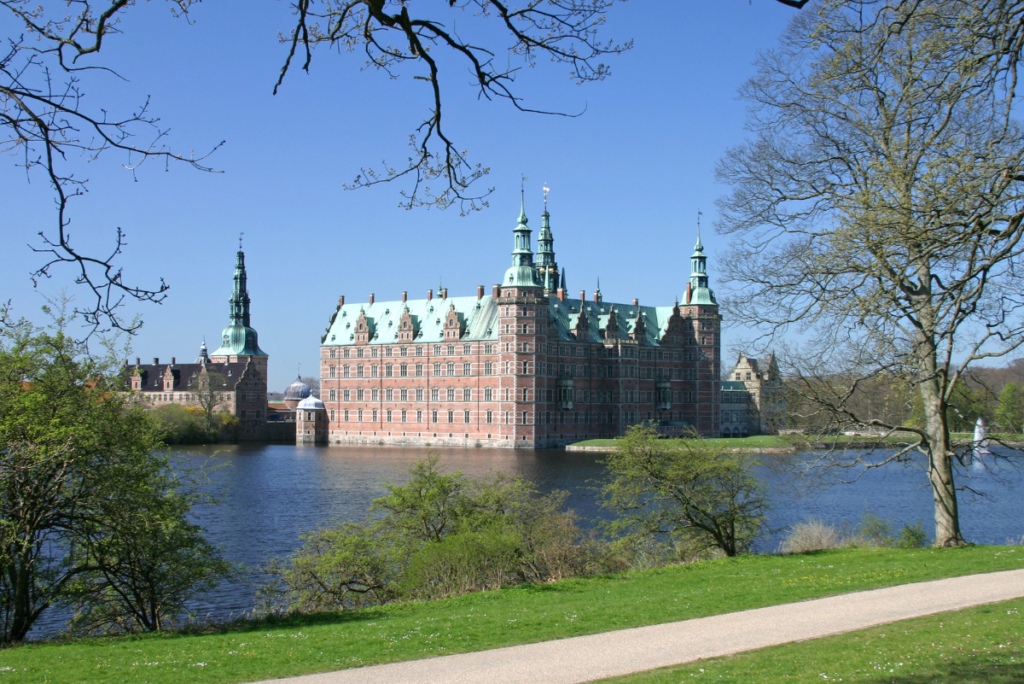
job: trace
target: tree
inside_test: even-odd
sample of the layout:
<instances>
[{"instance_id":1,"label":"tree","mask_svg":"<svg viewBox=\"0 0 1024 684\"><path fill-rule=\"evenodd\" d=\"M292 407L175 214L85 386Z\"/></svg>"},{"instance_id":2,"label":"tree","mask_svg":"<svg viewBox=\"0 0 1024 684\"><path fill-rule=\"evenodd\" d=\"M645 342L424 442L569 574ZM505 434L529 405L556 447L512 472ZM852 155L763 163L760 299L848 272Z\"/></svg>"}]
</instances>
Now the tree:
<instances>
[{"instance_id":1,"label":"tree","mask_svg":"<svg viewBox=\"0 0 1024 684\"><path fill-rule=\"evenodd\" d=\"M225 405L228 382L226 377L220 373L204 369L189 379L190 404L200 410L204 419L207 434L211 434L214 429L215 414Z\"/></svg>"},{"instance_id":2,"label":"tree","mask_svg":"<svg viewBox=\"0 0 1024 684\"><path fill-rule=\"evenodd\" d=\"M641 537L661 537L683 542L699 551L718 549L727 556L734 556L748 550L763 530L769 503L763 487L752 472L756 462L748 455L728 453L725 447L713 447L699 437L668 441L659 439L653 428L635 425L618 444L617 451L607 457L604 468L610 481L603 487L604 505L617 513L610 529Z\"/></svg>"},{"instance_id":3,"label":"tree","mask_svg":"<svg viewBox=\"0 0 1024 684\"><path fill-rule=\"evenodd\" d=\"M1024 197L1021 192L1024 135L1011 113L1017 71L1005 67L1015 53L1005 43L1008 33L984 12L1008 3L880 0L827 1L797 16L778 47L759 56L758 73L740 92L750 104L748 127L754 138L728 152L718 166L717 177L734 188L721 202L719 229L738 245L726 268L735 291L729 311L736 324L759 326L769 338L796 327L808 336L803 355L789 351L791 383L837 425L869 426L909 436L914 444L883 459L823 457L811 465L879 468L917 450L927 458L938 546L962 544L954 476L958 456L950 435L950 403L970 364L1008 353L1021 344L1019 262L1024 234ZM848 400L860 383L883 372L908 383L920 397L924 420L921 426L866 417L851 409ZM837 376L851 379L839 385L829 381Z\"/></svg>"},{"instance_id":4,"label":"tree","mask_svg":"<svg viewBox=\"0 0 1024 684\"><path fill-rule=\"evenodd\" d=\"M995 415L995 421L1000 430L1009 433L1020 434L1024 429L1024 394L1016 383L1010 381L1004 387L1000 395Z\"/></svg>"},{"instance_id":5,"label":"tree","mask_svg":"<svg viewBox=\"0 0 1024 684\"><path fill-rule=\"evenodd\" d=\"M134 606L148 605L156 623L138 623L145 628L159 628L168 609L180 606L180 596L203 586L220 571L216 561L184 568L179 563L220 559L185 519L191 502L184 484L174 478L167 458L153 452L159 446L148 412L123 394L123 382L113 370L117 364L95 359L63 332L60 322L56 331L40 331L24 321L13 323L0 311L0 481L0 643L23 640L41 613L56 603L69 601L82 582L99 573L107 577L109 590L122 593L118 611L106 611L109 618L124 616ZM141 589L140 576L156 565L166 567L165 582L148 586L146 595L128 596L129 590Z\"/></svg>"}]
</instances>

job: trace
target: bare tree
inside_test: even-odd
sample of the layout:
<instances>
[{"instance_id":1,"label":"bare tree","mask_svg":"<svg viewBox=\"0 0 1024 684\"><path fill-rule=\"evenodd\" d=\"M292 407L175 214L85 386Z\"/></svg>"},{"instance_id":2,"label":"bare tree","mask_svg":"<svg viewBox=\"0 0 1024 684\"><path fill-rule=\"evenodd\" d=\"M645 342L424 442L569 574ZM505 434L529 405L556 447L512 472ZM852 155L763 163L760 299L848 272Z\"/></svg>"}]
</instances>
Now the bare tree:
<instances>
[{"instance_id":1,"label":"bare tree","mask_svg":"<svg viewBox=\"0 0 1024 684\"><path fill-rule=\"evenodd\" d=\"M294 0L295 23L281 38L289 50L273 92L277 93L298 52L302 54L302 69L308 69L317 46L365 54L366 65L395 78L407 67L429 87L425 117L409 137L410 153L405 163L363 169L347 187L354 188L403 179L411 182L402 192L402 207L458 205L463 212L485 207L489 188L478 192L470 186L489 172L489 167L471 162L443 122L441 71L454 71L459 61L470 70L471 83L481 98L506 100L522 112L544 111L526 105L513 86L523 67L531 67L544 58L566 66L576 84L603 80L611 73L602 58L628 49L631 44L598 39L598 32L615 0L448 0L447 7L412 13L411 4L400 0ZM133 173L147 160L179 161L206 172L214 170L205 162L212 151L199 155L175 153L166 142L167 133L144 102L135 112L117 117L100 103L88 109L83 101L85 79L91 70L116 74L116 65L101 64L98 57L105 42L120 33L119 19L136 4L131 0L69 0L40 2L25 0L0 0L0 9L18 28L7 37L7 50L0 59L0 151L13 152L27 170L42 169L56 196L56 227L40 232L34 248L46 261L32 274L35 279L50 278L58 266L72 266L77 282L87 287L91 295L78 312L96 329L116 328L134 332L141 323L119 319L117 309L127 299L161 303L169 287L163 280L147 286L126 282L115 260L126 243L120 226L114 230L110 250L103 254L86 253L71 243L69 200L84 193L85 180L75 175L71 155L93 160L107 150L124 154L123 166ZM479 43L454 29L455 20L498 26L497 37ZM187 16L194 0L167 0L174 16ZM802 8L808 0L775 0L790 7Z\"/></svg>"},{"instance_id":2,"label":"bare tree","mask_svg":"<svg viewBox=\"0 0 1024 684\"><path fill-rule=\"evenodd\" d=\"M737 251L726 268L736 290L729 313L738 324L760 326L767 338L797 328L809 336L803 354L789 353L793 386L832 424L869 426L910 437L912 445L881 460L847 459L841 465L874 468L902 459L913 449L926 455L934 502L937 545L961 545L954 466L959 458L949 430L949 404L971 363L1009 353L1024 342L1020 274L1024 232L1024 134L1011 113L1015 83L1005 31L994 30L979 6L1011 3L879 0L822 1L813 11L798 14L778 48L760 55L757 75L743 87L753 139L729 151L718 167L718 177L734 188L721 202L720 231L731 236ZM852 402L862 384L882 373L910 384L920 396L924 418L922 427L866 415ZM839 462L827 455L818 464Z\"/></svg>"},{"instance_id":3,"label":"bare tree","mask_svg":"<svg viewBox=\"0 0 1024 684\"><path fill-rule=\"evenodd\" d=\"M198 408L203 414L206 432L210 433L213 429L214 415L227 404L227 394L229 390L227 377L220 373L212 371L198 372L189 381L190 404Z\"/></svg>"}]
</instances>

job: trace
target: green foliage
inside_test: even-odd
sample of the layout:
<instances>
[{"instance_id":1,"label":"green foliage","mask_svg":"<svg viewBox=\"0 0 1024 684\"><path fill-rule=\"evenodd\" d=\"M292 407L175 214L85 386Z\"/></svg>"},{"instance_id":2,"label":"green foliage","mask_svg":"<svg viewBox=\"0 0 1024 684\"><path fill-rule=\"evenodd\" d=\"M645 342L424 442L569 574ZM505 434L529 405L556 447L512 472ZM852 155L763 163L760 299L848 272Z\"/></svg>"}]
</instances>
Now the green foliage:
<instances>
[{"instance_id":1,"label":"green foliage","mask_svg":"<svg viewBox=\"0 0 1024 684\"><path fill-rule=\"evenodd\" d=\"M999 397L998 405L995 414L995 423L1004 433L1020 434L1024 429L1024 392L1016 383L1011 381L1005 385Z\"/></svg>"},{"instance_id":2,"label":"green foliage","mask_svg":"<svg viewBox=\"0 0 1024 684\"><path fill-rule=\"evenodd\" d=\"M983 388L973 389L968 386L961 380L954 388L948 404L946 417L950 432L972 432L979 416L988 424L992 423L995 414L991 394ZM915 393L912 403L911 424L921 428L925 426L925 420L923 404L920 393Z\"/></svg>"},{"instance_id":3,"label":"green foliage","mask_svg":"<svg viewBox=\"0 0 1024 684\"><path fill-rule=\"evenodd\" d=\"M303 537L303 546L288 558L272 562L267 569L271 580L262 590L264 610L304 612L350 609L406 598L434 599L526 582L541 582L607 568L599 543L579 529L574 514L562 510L565 493L539 494L532 484L500 474L480 481L442 472L436 454L414 464L410 469L411 479L404 485L386 484L388 494L372 502L371 511L382 517L359 524L345 524L313 531Z\"/></svg>"},{"instance_id":4,"label":"green foliage","mask_svg":"<svg viewBox=\"0 0 1024 684\"><path fill-rule=\"evenodd\" d=\"M731 453L721 446L712 446L698 438L671 441L659 440L654 429L635 425L619 443L619 450L606 458L605 466L610 482L603 488L604 504L619 515L609 526L613 532L655 537L666 537L687 548L699 551L718 550L728 556L734 556L748 549L763 531L769 502L763 487L752 472L756 462L751 456Z\"/></svg>"},{"instance_id":5,"label":"green foliage","mask_svg":"<svg viewBox=\"0 0 1024 684\"><path fill-rule=\"evenodd\" d=\"M863 516L855 531L859 539L862 540L864 545L878 547L887 547L892 545L892 526L889 521L872 512L868 511Z\"/></svg>"},{"instance_id":6,"label":"green foliage","mask_svg":"<svg viewBox=\"0 0 1024 684\"><path fill-rule=\"evenodd\" d=\"M156 424L157 435L164 444L198 444L223 443L236 441L238 420L234 415L226 412L215 413L208 417L201 408L174 404L166 404L150 410Z\"/></svg>"},{"instance_id":7,"label":"green foliage","mask_svg":"<svg viewBox=\"0 0 1024 684\"><path fill-rule=\"evenodd\" d=\"M894 545L896 548L909 549L923 548L928 545L928 537L922 526L922 521L919 521L913 525L904 525L894 540Z\"/></svg>"},{"instance_id":8,"label":"green foliage","mask_svg":"<svg viewBox=\"0 0 1024 684\"><path fill-rule=\"evenodd\" d=\"M185 521L191 500L172 476L167 458L153 453L159 445L149 414L122 392L123 384L110 362L95 358L60 329L44 332L23 321L13 324L0 329L0 630L0 642L21 641L44 610L57 603L88 604L93 629L103 625L157 630L193 589L203 589L220 569L217 553L203 542L199 531Z\"/></svg>"}]
</instances>

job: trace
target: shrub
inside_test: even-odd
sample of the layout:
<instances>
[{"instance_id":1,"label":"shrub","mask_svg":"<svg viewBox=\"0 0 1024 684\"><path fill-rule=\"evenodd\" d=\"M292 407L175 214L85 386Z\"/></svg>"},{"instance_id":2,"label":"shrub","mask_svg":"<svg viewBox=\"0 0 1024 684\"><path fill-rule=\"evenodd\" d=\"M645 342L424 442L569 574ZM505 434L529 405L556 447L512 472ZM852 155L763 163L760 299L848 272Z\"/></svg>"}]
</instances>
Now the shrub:
<instances>
[{"instance_id":1,"label":"shrub","mask_svg":"<svg viewBox=\"0 0 1024 684\"><path fill-rule=\"evenodd\" d=\"M926 533L922 527L922 521L918 521L915 525L904 525L901 529L899 535L895 539L895 547L900 548L909 549L926 547L928 543L928 538Z\"/></svg>"},{"instance_id":2,"label":"shrub","mask_svg":"<svg viewBox=\"0 0 1024 684\"><path fill-rule=\"evenodd\" d=\"M871 511L865 512L860 523L856 528L856 542L858 546L880 547L891 547L895 545L891 523Z\"/></svg>"},{"instance_id":3,"label":"shrub","mask_svg":"<svg viewBox=\"0 0 1024 684\"><path fill-rule=\"evenodd\" d=\"M839 548L849 544L841 536L835 526L829 525L818 519L811 519L793 526L781 544L779 549L781 553L796 553Z\"/></svg>"}]
</instances>

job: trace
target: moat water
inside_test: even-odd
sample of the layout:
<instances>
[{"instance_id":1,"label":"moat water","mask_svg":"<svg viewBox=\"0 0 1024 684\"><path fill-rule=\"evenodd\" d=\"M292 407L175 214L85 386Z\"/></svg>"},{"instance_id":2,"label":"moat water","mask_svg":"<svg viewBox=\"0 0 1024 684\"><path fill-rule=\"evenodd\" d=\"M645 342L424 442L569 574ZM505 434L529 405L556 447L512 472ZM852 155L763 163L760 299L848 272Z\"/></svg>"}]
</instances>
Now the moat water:
<instances>
[{"instance_id":1,"label":"moat water","mask_svg":"<svg viewBox=\"0 0 1024 684\"><path fill-rule=\"evenodd\" d=\"M430 452L440 453L442 468L476 477L502 472L529 480L542 491L568 490L568 506L591 522L604 516L598 491L604 481L600 454L569 452L563 450L445 449L370 447L306 447L287 445L226 445L180 448L175 456L191 468L209 468L210 490L220 502L194 509L211 542L221 547L227 559L256 568L272 557L285 557L299 547L301 534L336 521L359 521L365 518L370 502L385 493L384 483L404 484L410 465ZM837 525L854 525L869 511L899 526L920 521L930 536L933 532L931 494L921 465L912 463L868 471L854 484L837 484L811 492L789 486L787 478L766 470L763 474L774 502L768 526L777 530L758 546L761 552L776 550L786 527L813 517ZM1019 457L1016 466L1004 464L959 480L974 492L960 492L961 527L967 540L982 544L1021 543L1024 525L1024 457ZM253 607L254 588L244 583L225 583L195 608L202 617L221 619L244 614ZM37 639L62 627L61 615L52 611L33 634Z\"/></svg>"}]
</instances>

